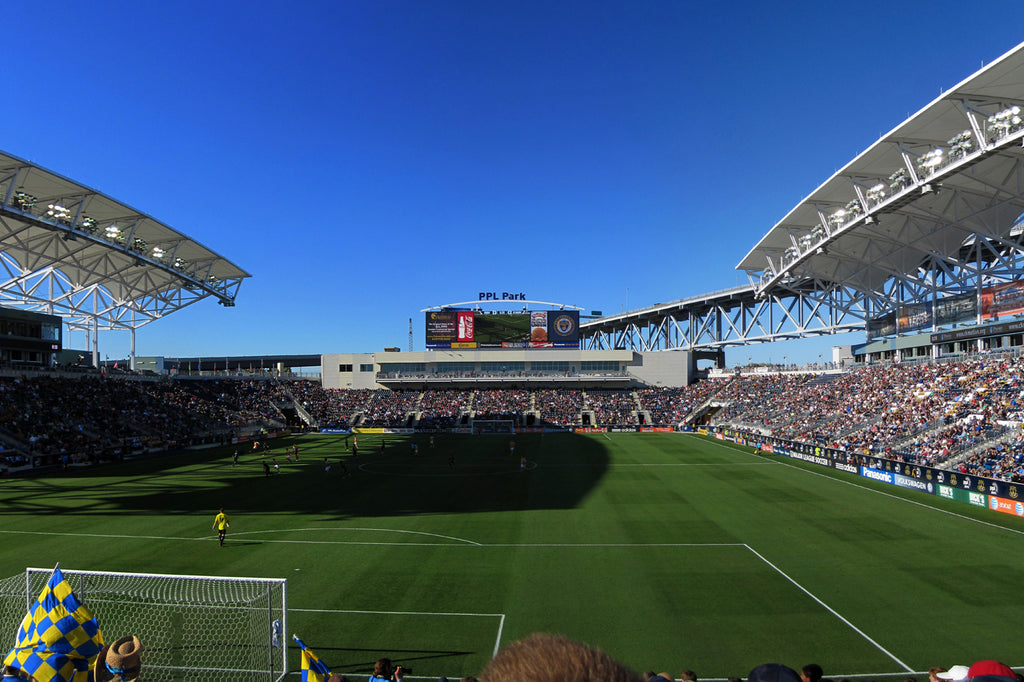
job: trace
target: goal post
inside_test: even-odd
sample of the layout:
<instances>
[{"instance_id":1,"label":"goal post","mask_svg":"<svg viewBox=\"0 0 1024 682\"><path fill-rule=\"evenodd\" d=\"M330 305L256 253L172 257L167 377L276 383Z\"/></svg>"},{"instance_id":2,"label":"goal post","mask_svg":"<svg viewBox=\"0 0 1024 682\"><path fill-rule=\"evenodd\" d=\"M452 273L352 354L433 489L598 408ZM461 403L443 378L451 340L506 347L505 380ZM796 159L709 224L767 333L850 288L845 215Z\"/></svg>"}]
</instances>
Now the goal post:
<instances>
[{"instance_id":1,"label":"goal post","mask_svg":"<svg viewBox=\"0 0 1024 682\"><path fill-rule=\"evenodd\" d=\"M515 425L513 420L499 419L473 419L472 426L473 433L477 435L488 434L515 434Z\"/></svg>"},{"instance_id":2,"label":"goal post","mask_svg":"<svg viewBox=\"0 0 1024 682\"><path fill-rule=\"evenodd\" d=\"M143 663L147 682L168 682L186 679L225 682L280 682L287 673L287 587L285 579L199 576L84 571L60 568L77 597L95 614L106 644L126 635L137 635L144 646ZM53 569L27 568L24 575L0 581L0 626L5 632L16 633L20 623L47 583Z\"/></svg>"}]
</instances>

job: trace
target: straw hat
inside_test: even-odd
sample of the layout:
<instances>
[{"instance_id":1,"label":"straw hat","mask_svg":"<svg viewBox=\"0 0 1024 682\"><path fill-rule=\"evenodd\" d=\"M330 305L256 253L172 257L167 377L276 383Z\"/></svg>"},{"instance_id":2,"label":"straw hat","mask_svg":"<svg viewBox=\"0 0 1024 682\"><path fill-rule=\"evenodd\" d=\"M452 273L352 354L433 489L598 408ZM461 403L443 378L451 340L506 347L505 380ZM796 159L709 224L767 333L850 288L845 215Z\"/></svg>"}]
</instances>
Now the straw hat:
<instances>
[{"instance_id":1,"label":"straw hat","mask_svg":"<svg viewBox=\"0 0 1024 682\"><path fill-rule=\"evenodd\" d=\"M141 669L141 657L142 647L138 638L134 636L126 636L103 648L97 658L94 670L95 682L110 682L114 680L121 682L135 682L139 677Z\"/></svg>"}]
</instances>

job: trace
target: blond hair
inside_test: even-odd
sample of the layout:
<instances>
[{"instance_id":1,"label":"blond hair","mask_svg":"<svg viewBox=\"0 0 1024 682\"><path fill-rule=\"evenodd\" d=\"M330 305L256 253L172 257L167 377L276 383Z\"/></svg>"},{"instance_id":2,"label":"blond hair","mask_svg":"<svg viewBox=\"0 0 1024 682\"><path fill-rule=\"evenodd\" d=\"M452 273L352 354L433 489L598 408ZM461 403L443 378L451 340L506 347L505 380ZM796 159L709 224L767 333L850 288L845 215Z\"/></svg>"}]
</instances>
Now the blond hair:
<instances>
[{"instance_id":1,"label":"blond hair","mask_svg":"<svg viewBox=\"0 0 1024 682\"><path fill-rule=\"evenodd\" d=\"M635 672L619 663L604 652L563 636L537 633L512 643L501 650L480 675L480 682L642 682Z\"/></svg>"}]
</instances>

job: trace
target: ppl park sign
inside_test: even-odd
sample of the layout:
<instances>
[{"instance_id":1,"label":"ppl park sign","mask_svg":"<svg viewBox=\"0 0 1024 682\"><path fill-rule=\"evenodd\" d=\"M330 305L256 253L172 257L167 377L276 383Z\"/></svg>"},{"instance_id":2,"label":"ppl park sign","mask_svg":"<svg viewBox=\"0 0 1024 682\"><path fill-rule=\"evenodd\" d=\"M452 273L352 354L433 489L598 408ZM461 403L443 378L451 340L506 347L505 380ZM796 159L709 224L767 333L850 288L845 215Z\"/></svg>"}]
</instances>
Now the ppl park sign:
<instances>
[{"instance_id":1,"label":"ppl park sign","mask_svg":"<svg viewBox=\"0 0 1024 682\"><path fill-rule=\"evenodd\" d=\"M501 292L500 297L498 292L479 292L478 297L478 301L526 301L527 299L525 293L521 292L516 293L512 292Z\"/></svg>"}]
</instances>

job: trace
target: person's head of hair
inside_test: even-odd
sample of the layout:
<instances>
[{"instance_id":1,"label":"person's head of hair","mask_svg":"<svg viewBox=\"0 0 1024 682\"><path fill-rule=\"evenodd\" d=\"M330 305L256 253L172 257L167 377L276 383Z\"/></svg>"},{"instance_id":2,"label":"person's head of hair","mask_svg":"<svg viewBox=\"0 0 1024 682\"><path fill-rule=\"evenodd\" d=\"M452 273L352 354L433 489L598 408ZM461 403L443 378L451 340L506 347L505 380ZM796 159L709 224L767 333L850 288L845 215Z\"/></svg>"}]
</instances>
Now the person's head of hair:
<instances>
[{"instance_id":1,"label":"person's head of hair","mask_svg":"<svg viewBox=\"0 0 1024 682\"><path fill-rule=\"evenodd\" d=\"M640 682L642 678L633 671L619 663L602 651L563 636L538 633L512 643L501 650L488 664L479 677L481 682Z\"/></svg>"},{"instance_id":2,"label":"person's head of hair","mask_svg":"<svg viewBox=\"0 0 1024 682\"><path fill-rule=\"evenodd\" d=\"M683 682L697 682L698 678L695 672L691 670L683 670L680 677Z\"/></svg>"},{"instance_id":3,"label":"person's head of hair","mask_svg":"<svg viewBox=\"0 0 1024 682\"><path fill-rule=\"evenodd\" d=\"M812 663L804 666L802 669L804 679L810 682L819 682L823 675L823 670L820 665Z\"/></svg>"},{"instance_id":4,"label":"person's head of hair","mask_svg":"<svg viewBox=\"0 0 1024 682\"><path fill-rule=\"evenodd\" d=\"M389 677L392 673L392 661L388 658L381 658L375 663L373 675L377 677Z\"/></svg>"}]
</instances>

